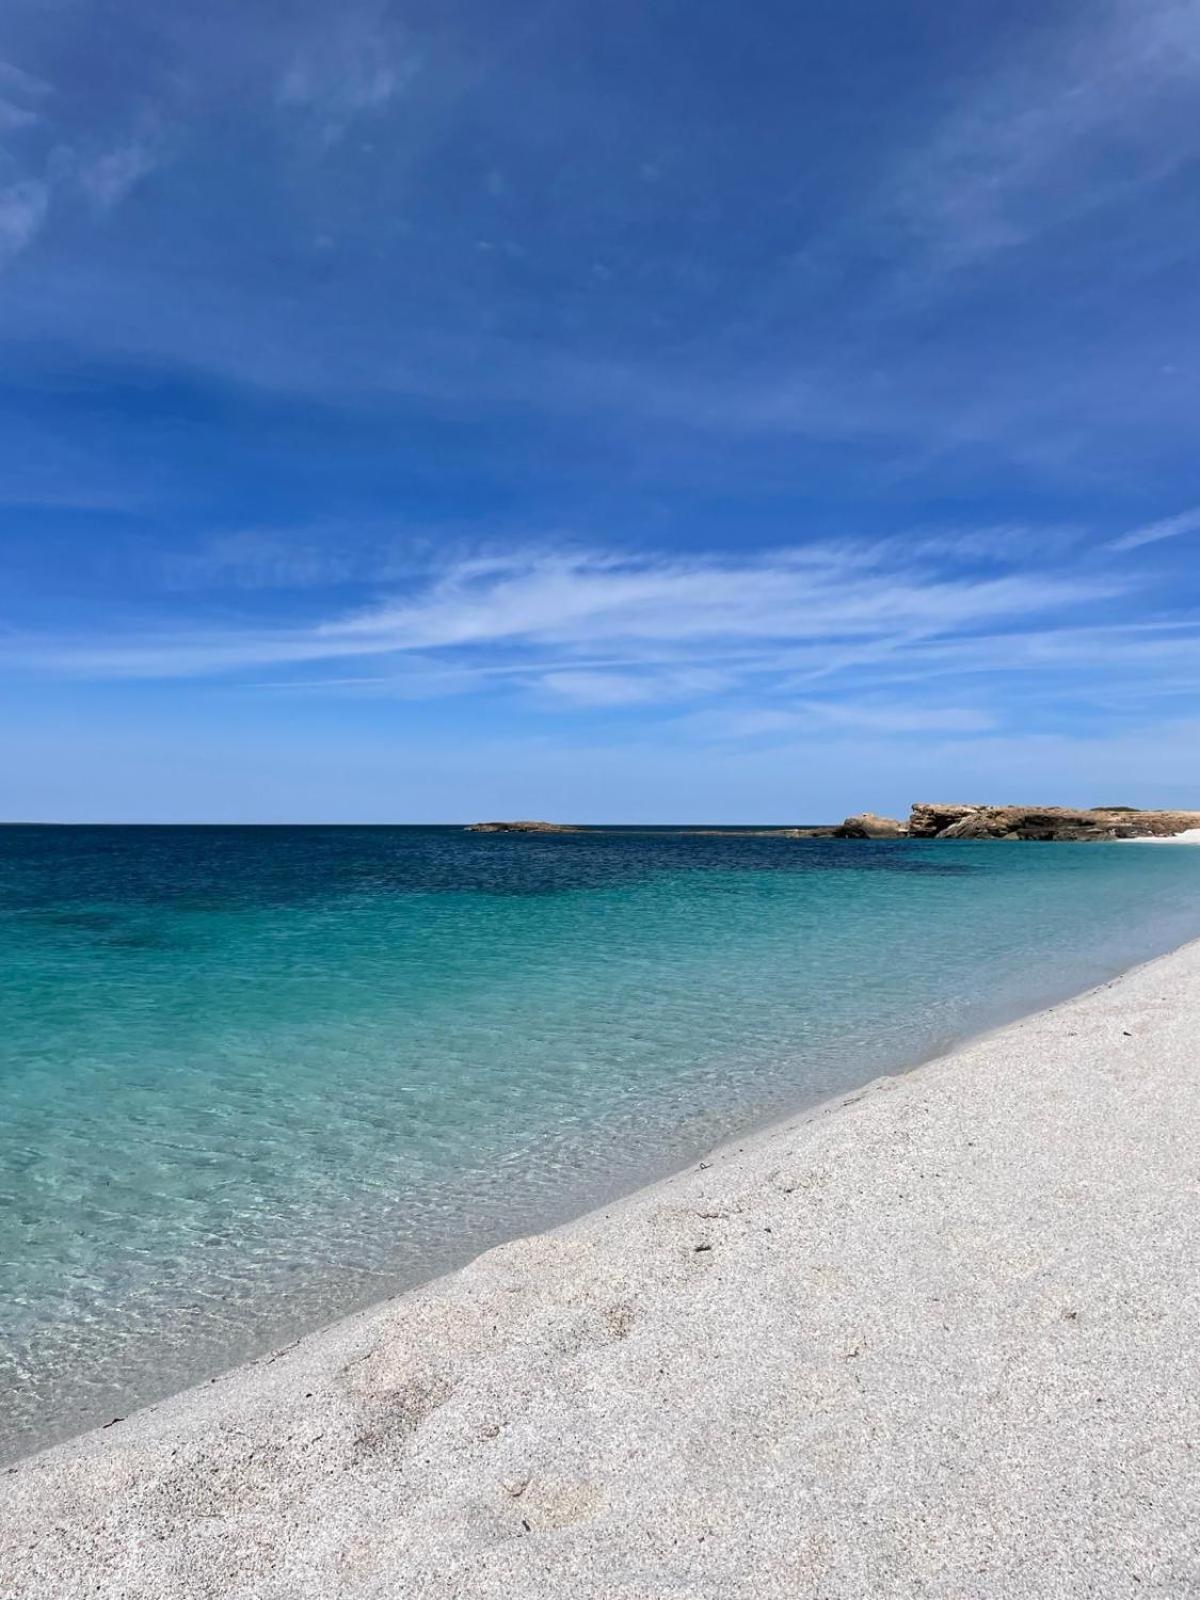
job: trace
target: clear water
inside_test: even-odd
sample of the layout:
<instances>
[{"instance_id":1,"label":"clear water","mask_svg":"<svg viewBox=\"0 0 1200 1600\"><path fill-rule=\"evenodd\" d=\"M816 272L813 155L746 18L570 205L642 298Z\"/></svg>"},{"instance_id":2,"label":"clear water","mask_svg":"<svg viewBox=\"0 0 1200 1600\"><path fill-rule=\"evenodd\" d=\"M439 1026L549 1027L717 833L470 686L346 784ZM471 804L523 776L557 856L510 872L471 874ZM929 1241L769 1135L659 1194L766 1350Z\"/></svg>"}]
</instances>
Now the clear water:
<instances>
[{"instance_id":1,"label":"clear water","mask_svg":"<svg viewBox=\"0 0 1200 1600\"><path fill-rule=\"evenodd\" d=\"M769 1114L824 1098L1200 934L1200 850L1114 846L804 841L631 832L518 838L430 828L3 828L0 841L0 1453L10 1456L156 1397L314 1324L615 1193Z\"/></svg>"}]
</instances>

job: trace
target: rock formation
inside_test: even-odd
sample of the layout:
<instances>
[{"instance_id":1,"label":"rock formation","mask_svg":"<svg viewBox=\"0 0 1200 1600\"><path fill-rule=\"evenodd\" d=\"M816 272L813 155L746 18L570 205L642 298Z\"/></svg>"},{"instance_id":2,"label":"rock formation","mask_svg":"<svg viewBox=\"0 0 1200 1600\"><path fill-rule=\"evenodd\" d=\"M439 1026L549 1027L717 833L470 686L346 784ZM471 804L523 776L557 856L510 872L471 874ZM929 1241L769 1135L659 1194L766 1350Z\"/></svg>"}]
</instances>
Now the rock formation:
<instances>
[{"instance_id":1,"label":"rock formation","mask_svg":"<svg viewBox=\"0 0 1200 1600\"><path fill-rule=\"evenodd\" d=\"M584 830L577 826L536 820L518 820L516 821L487 821L469 825L465 831L492 833L532 833L543 834L576 833Z\"/></svg>"},{"instance_id":2,"label":"rock formation","mask_svg":"<svg viewBox=\"0 0 1200 1600\"><path fill-rule=\"evenodd\" d=\"M1152 836L1169 837L1200 826L1200 812L1170 811L1144 811L1123 807L1099 808L1082 810L1060 807L1030 807L1006 805L944 805L920 803L913 805L908 826L909 837L1060 841L1069 840L1111 840Z\"/></svg>"},{"instance_id":3,"label":"rock formation","mask_svg":"<svg viewBox=\"0 0 1200 1600\"><path fill-rule=\"evenodd\" d=\"M868 811L848 817L834 832L837 837L848 839L891 839L905 837L909 831L907 824L896 819L882 816Z\"/></svg>"},{"instance_id":4,"label":"rock formation","mask_svg":"<svg viewBox=\"0 0 1200 1600\"><path fill-rule=\"evenodd\" d=\"M1168 838L1200 827L1200 811L1145 811L1119 806L1084 809L1003 805L914 803L908 823L869 812L852 815L836 826L799 826L761 829L683 828L674 831L683 834L738 837L827 838L866 840L905 839L984 839L1062 841L1112 840L1146 837ZM465 831L485 833L561 834L595 831L581 826L536 820L478 822Z\"/></svg>"}]
</instances>

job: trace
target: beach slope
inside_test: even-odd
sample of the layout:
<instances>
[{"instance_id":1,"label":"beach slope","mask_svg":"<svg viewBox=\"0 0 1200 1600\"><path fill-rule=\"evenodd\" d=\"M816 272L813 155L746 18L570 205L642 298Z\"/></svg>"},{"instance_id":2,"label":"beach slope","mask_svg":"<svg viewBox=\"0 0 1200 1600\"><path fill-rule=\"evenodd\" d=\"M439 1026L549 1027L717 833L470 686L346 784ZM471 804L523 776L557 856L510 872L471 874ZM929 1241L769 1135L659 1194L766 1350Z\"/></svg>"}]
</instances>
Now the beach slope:
<instances>
[{"instance_id":1,"label":"beach slope","mask_svg":"<svg viewBox=\"0 0 1200 1600\"><path fill-rule=\"evenodd\" d=\"M120 1423L20 1464L3 1479L0 1555L5 1594L37 1597L406 1597L753 1600L882 1596L1185 1596L1200 1589L1200 949L1195 944L917 1070L717 1152L707 1162L559 1231L498 1248L458 1273Z\"/></svg>"}]
</instances>

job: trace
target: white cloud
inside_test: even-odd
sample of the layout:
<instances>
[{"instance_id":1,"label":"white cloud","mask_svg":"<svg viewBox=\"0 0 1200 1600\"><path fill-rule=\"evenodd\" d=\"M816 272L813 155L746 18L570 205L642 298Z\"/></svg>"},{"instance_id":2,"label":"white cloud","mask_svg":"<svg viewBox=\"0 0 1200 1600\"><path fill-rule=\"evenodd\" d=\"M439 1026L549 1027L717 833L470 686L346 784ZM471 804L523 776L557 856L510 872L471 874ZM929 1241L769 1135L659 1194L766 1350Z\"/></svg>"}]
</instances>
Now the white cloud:
<instances>
[{"instance_id":1,"label":"white cloud","mask_svg":"<svg viewBox=\"0 0 1200 1600\"><path fill-rule=\"evenodd\" d=\"M996 253L1156 181L1195 158L1194 101L1200 74L1200 11L1191 0L1121 0L1101 10L1085 7L1068 30L1038 29L1025 37L1023 52L970 86L960 103L890 177L880 206L903 222L943 265L958 265Z\"/></svg>"},{"instance_id":2,"label":"white cloud","mask_svg":"<svg viewBox=\"0 0 1200 1600\"><path fill-rule=\"evenodd\" d=\"M281 109L303 113L314 122L321 138L328 143L340 138L354 118L386 109L411 81L420 67L415 50L391 30L354 14L339 17L322 37L305 45L293 58L276 84L275 101Z\"/></svg>"},{"instance_id":3,"label":"white cloud","mask_svg":"<svg viewBox=\"0 0 1200 1600\"><path fill-rule=\"evenodd\" d=\"M577 705L597 707L630 705L650 702L659 703L699 698L721 693L737 681L731 673L699 668L680 668L665 670L653 666L641 672L602 671L579 669L552 671L536 677L537 685Z\"/></svg>"},{"instance_id":4,"label":"white cloud","mask_svg":"<svg viewBox=\"0 0 1200 1600\"><path fill-rule=\"evenodd\" d=\"M405 597L303 627L148 632L139 638L6 642L0 656L38 670L128 678L180 678L262 672L302 664L374 662L364 688L387 693L388 665L404 668L395 692L441 694L470 686L524 688L582 705L701 703L732 697L795 705L798 692L820 680L876 689L894 675L950 672L957 653L984 649L981 638L1009 628L1019 644L1035 618L1084 608L1110 598L1121 587L1102 574L1063 570L992 574L985 578L909 560L901 547L845 542L755 556L688 558L545 549L459 560L430 576L417 575ZM894 725L897 712L886 706L882 714Z\"/></svg>"},{"instance_id":5,"label":"white cloud","mask_svg":"<svg viewBox=\"0 0 1200 1600\"><path fill-rule=\"evenodd\" d=\"M280 106L314 108L341 114L352 114L377 108L386 104L398 90L401 80L396 68L384 59L362 55L357 59L334 63L312 60L294 63L280 83L277 98Z\"/></svg>"},{"instance_id":6,"label":"white cloud","mask_svg":"<svg viewBox=\"0 0 1200 1600\"><path fill-rule=\"evenodd\" d=\"M40 103L49 90L48 85L10 63L0 60L0 132L14 132L35 126L42 121Z\"/></svg>"},{"instance_id":7,"label":"white cloud","mask_svg":"<svg viewBox=\"0 0 1200 1600\"><path fill-rule=\"evenodd\" d=\"M77 203L81 191L96 213L106 213L122 201L134 186L159 164L160 158L150 138L130 138L90 154L81 153L58 129L44 102L51 96L50 86L0 60L0 133L19 133L36 127L42 136L19 157L6 150L0 157L7 179L0 187L0 267L12 261L30 246L40 233L53 206L63 201Z\"/></svg>"},{"instance_id":8,"label":"white cloud","mask_svg":"<svg viewBox=\"0 0 1200 1600\"><path fill-rule=\"evenodd\" d=\"M320 637L365 646L373 637L381 651L519 641L572 647L625 646L632 642L674 645L712 641L818 639L828 641L960 628L991 618L1020 616L1111 594L1112 581L1097 576L1065 573L989 577L937 576L886 557L884 547L847 544L809 547L756 559L676 560L573 553L522 555L480 574L471 566L454 569L421 595L324 626Z\"/></svg>"},{"instance_id":9,"label":"white cloud","mask_svg":"<svg viewBox=\"0 0 1200 1600\"><path fill-rule=\"evenodd\" d=\"M136 185L159 165L160 156L149 140L132 140L82 163L78 171L79 181L94 208L101 213L109 211L119 204Z\"/></svg>"},{"instance_id":10,"label":"white cloud","mask_svg":"<svg viewBox=\"0 0 1200 1600\"><path fill-rule=\"evenodd\" d=\"M49 92L49 86L45 81L7 61L0 60L0 90L21 98L38 100Z\"/></svg>"},{"instance_id":11,"label":"white cloud","mask_svg":"<svg viewBox=\"0 0 1200 1600\"><path fill-rule=\"evenodd\" d=\"M557 671L544 674L540 679L541 686L577 705L601 707L629 705L655 698L656 679L612 672Z\"/></svg>"},{"instance_id":12,"label":"white cloud","mask_svg":"<svg viewBox=\"0 0 1200 1600\"><path fill-rule=\"evenodd\" d=\"M39 113L20 106L0 95L0 133L14 132L37 124L41 119Z\"/></svg>"},{"instance_id":13,"label":"white cloud","mask_svg":"<svg viewBox=\"0 0 1200 1600\"><path fill-rule=\"evenodd\" d=\"M1126 552L1200 530L1200 506L1137 528L1111 541L1109 548L1116 552Z\"/></svg>"},{"instance_id":14,"label":"white cloud","mask_svg":"<svg viewBox=\"0 0 1200 1600\"><path fill-rule=\"evenodd\" d=\"M218 533L198 549L165 552L163 559L164 576L169 587L179 590L216 588L251 591L311 589L367 580L379 576L378 539L374 540L371 560L365 560L361 548L349 538L349 530L336 524L326 528L316 525L283 530L250 527Z\"/></svg>"},{"instance_id":15,"label":"white cloud","mask_svg":"<svg viewBox=\"0 0 1200 1600\"><path fill-rule=\"evenodd\" d=\"M0 190L0 265L12 259L28 247L42 227L48 211L50 194L47 184L36 179L25 179Z\"/></svg>"}]
</instances>

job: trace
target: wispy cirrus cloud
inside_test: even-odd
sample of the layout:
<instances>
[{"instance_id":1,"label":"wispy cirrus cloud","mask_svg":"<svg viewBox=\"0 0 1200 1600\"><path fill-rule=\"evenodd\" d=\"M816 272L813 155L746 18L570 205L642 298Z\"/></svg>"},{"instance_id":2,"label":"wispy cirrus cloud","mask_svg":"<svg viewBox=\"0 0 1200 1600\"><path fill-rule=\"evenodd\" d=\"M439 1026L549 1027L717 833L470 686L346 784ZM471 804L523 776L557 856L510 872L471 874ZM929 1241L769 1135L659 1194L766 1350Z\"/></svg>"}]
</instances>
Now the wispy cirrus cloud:
<instances>
[{"instance_id":1,"label":"wispy cirrus cloud","mask_svg":"<svg viewBox=\"0 0 1200 1600\"><path fill-rule=\"evenodd\" d=\"M1192 408L1189 368L1172 364L1170 342L1160 365L1137 310L1154 277L1195 257L1195 237L1185 222L1168 243L1128 231L1128 215L1158 192L1173 212L1169 186L1200 159L1195 103L1200 86L1200 10L1192 0L1107 0L1018 31L1015 41L948 85L880 166L880 177L780 267L734 324L754 355L738 360L739 339L726 337L724 371L630 373L626 383L629 407L726 433L863 439L912 434L926 451L998 450L1041 474L1097 458L1092 443L1100 432L1124 449L1152 411L1159 437L1176 432L1181 408ZM1087 362L1064 365L1047 351L1057 333L1026 343L1023 312L1015 329L1017 360L987 342L987 321L972 326L970 347L923 340L913 359L897 336L913 318L987 290L987 277L1038 272L1050 277L1065 270L1114 291L1102 349L1090 348ZM797 309L815 286L836 305L839 285L855 273L854 315L831 347L810 325L803 340L793 337ZM1098 248L1088 231L1109 216L1114 236ZM1045 291L1033 277L1027 302L1036 315ZM1139 371L1138 409L1130 407L1129 371ZM598 390L618 380L598 366ZM976 340L988 347L984 372Z\"/></svg>"},{"instance_id":2,"label":"wispy cirrus cloud","mask_svg":"<svg viewBox=\"0 0 1200 1600\"><path fill-rule=\"evenodd\" d=\"M389 529L367 530L375 534L367 543L353 535L357 531L340 522L324 526L307 525L295 528L248 527L225 530L184 551L165 551L162 560L163 578L168 588L182 592L206 589L249 592L327 589L350 583L378 582L397 568L401 542Z\"/></svg>"},{"instance_id":3,"label":"wispy cirrus cloud","mask_svg":"<svg viewBox=\"0 0 1200 1600\"><path fill-rule=\"evenodd\" d=\"M397 27L385 25L380 19L352 11L331 15L327 24L297 49L275 86L274 102L281 111L305 117L326 145L341 139L355 120L367 114L382 114L418 73L422 64L418 46Z\"/></svg>"},{"instance_id":4,"label":"wispy cirrus cloud","mask_svg":"<svg viewBox=\"0 0 1200 1600\"><path fill-rule=\"evenodd\" d=\"M1061 727L1162 717L1200 678L1200 614L1172 610L1136 564L1111 547L1049 538L1037 564L1025 556L1029 539L1001 536L995 528L912 541L840 540L756 554L685 557L557 545L439 557L429 549L409 568L402 592L301 625L264 625L258 583L312 585L312 602L355 565L334 573L322 555L310 572L308 552L235 541L233 603L261 619L219 626L181 625L67 639L10 635L0 640L0 664L12 671L117 680L199 680L240 686L241 692L426 700L481 697L533 718L558 712L672 729L672 736L744 743L888 737L979 739L1007 727Z\"/></svg>"},{"instance_id":5,"label":"wispy cirrus cloud","mask_svg":"<svg viewBox=\"0 0 1200 1600\"><path fill-rule=\"evenodd\" d=\"M42 120L42 103L49 91L49 87L46 83L9 62L0 59L0 133L10 133L33 127Z\"/></svg>"},{"instance_id":6,"label":"wispy cirrus cloud","mask_svg":"<svg viewBox=\"0 0 1200 1600\"><path fill-rule=\"evenodd\" d=\"M1110 542L1110 548L1115 552L1128 552L1147 546L1195 532L1200 531L1200 507L1195 507L1169 517L1136 528Z\"/></svg>"},{"instance_id":7,"label":"wispy cirrus cloud","mask_svg":"<svg viewBox=\"0 0 1200 1600\"><path fill-rule=\"evenodd\" d=\"M161 164L162 156L157 141L148 137L131 139L79 163L77 170L78 181L94 208L101 213L109 212Z\"/></svg>"},{"instance_id":8,"label":"wispy cirrus cloud","mask_svg":"<svg viewBox=\"0 0 1200 1600\"><path fill-rule=\"evenodd\" d=\"M50 190L48 183L36 178L24 178L0 188L0 266L17 256L34 240L44 223L49 208Z\"/></svg>"},{"instance_id":9,"label":"wispy cirrus cloud","mask_svg":"<svg viewBox=\"0 0 1200 1600\"><path fill-rule=\"evenodd\" d=\"M744 640L850 639L879 633L928 632L965 627L1002 616L1018 616L1110 595L1119 588L1110 576L1059 574L945 575L911 565L896 546L849 544L816 545L750 558L675 559L590 553L544 553L455 567L418 597L384 604L322 627L318 635L366 648L372 640L380 650L449 647L510 641L581 648Z\"/></svg>"},{"instance_id":10,"label":"wispy cirrus cloud","mask_svg":"<svg viewBox=\"0 0 1200 1600\"><path fill-rule=\"evenodd\" d=\"M8 133L35 125L40 119L39 112L23 107L0 95L0 134Z\"/></svg>"},{"instance_id":11,"label":"wispy cirrus cloud","mask_svg":"<svg viewBox=\"0 0 1200 1600\"><path fill-rule=\"evenodd\" d=\"M962 265L1023 244L1039 234L1113 202L1142 184L1161 180L1195 156L1193 105L1200 76L1200 13L1190 0L1154 0L1149 4L1113 1L1083 11L1062 28L1036 33L1011 60L996 67L936 127L926 143L905 155L879 203L910 228L913 238L948 265Z\"/></svg>"},{"instance_id":12,"label":"wispy cirrus cloud","mask_svg":"<svg viewBox=\"0 0 1200 1600\"><path fill-rule=\"evenodd\" d=\"M54 149L53 158L31 173L0 186L0 267L18 257L34 243L49 218L52 206L65 196L76 204L81 193L94 213L104 215L120 203L138 183L159 165L159 156L148 141L127 142L92 157L81 158L68 149Z\"/></svg>"},{"instance_id":13,"label":"wispy cirrus cloud","mask_svg":"<svg viewBox=\"0 0 1200 1600\"><path fill-rule=\"evenodd\" d=\"M1018 642L1039 620L1089 611L1126 592L1128 584L1108 571L990 572L943 568L879 542L843 541L750 556L681 557L556 548L458 558L415 580L404 595L303 627L148 630L140 636L65 640L6 639L0 646L0 660L35 671L129 679L230 678L269 686L275 673L293 691L296 666L315 673L307 687L319 693L394 693L409 698L485 692L614 714L725 705L727 734L756 725L761 733L815 725L971 734L993 725L989 708L922 694L901 716L884 692L920 674L935 679L941 667L1011 633Z\"/></svg>"},{"instance_id":14,"label":"wispy cirrus cloud","mask_svg":"<svg viewBox=\"0 0 1200 1600\"><path fill-rule=\"evenodd\" d=\"M265 190L288 198L268 252L295 281L223 285L221 250L201 295L167 268L167 289L142 281L143 262L127 263L128 280L106 285L119 315L82 314L72 335L91 348L133 348L246 382L341 403L413 401L491 413L516 407L613 431L720 434L745 451L794 438L846 441L917 470L939 451L990 451L1039 473L1105 460L1096 434L1133 450L1130 415L1158 406L1156 437L1177 431L1179 377L1156 399L1127 379L1144 346L1107 325L1103 344L1087 339L1087 362L1061 363L1035 338L993 348L987 310L966 338L940 339L908 323L933 298L963 291L962 264L986 263L1054 233L1054 257L1087 277L1091 246L1063 236L1085 212L1153 190L1200 153L1191 104L1197 73L1195 7L1175 0L1065 7L1027 27L1000 28L997 48L954 53L958 67L895 132L889 125L867 182L837 184L815 227L784 209L777 232L787 248L727 252L731 229L700 244L641 226L629 134L570 127L568 144L605 199L599 214L557 182L555 141L543 138L563 112L553 68L526 76L502 53L479 47L478 28L396 20L370 3L308 13L282 47L274 29L213 30L211 59L173 67L194 89L192 140L246 111L228 104L230 57L253 85L254 115L271 125L270 152L257 150ZM92 167L90 209L132 189L147 149L129 134L129 110ZM256 238L260 199L234 168L220 184L232 239ZM488 145L488 173L439 167L458 118ZM349 182L336 161L295 163L296 134L335 144L363 178ZM305 265L315 247L338 252L348 235L359 252L326 275ZM736 123L722 130L756 182L754 131ZM675 163L702 198L706 144ZM164 239L187 203L165 193L159 200ZM707 275L725 291L713 300L690 291ZM687 459L712 471L706 436ZM164 53L190 37L164 24ZM89 300L90 283L71 283L68 299ZM1190 230L1177 228L1172 244L1187 256ZM161 76L136 89L166 99ZM493 153L509 177L495 193ZM640 283L655 315L642 322ZM678 131L648 118L659 140ZM53 326L63 328L69 308L53 307ZM253 332L230 336L242 317Z\"/></svg>"},{"instance_id":15,"label":"wispy cirrus cloud","mask_svg":"<svg viewBox=\"0 0 1200 1600\"><path fill-rule=\"evenodd\" d=\"M547 671L536 670L528 675L528 681L573 705L590 708L605 708L651 704L660 705L679 701L703 699L720 694L738 684L738 671L683 666L671 667L648 663L635 671L578 667Z\"/></svg>"},{"instance_id":16,"label":"wispy cirrus cloud","mask_svg":"<svg viewBox=\"0 0 1200 1600\"><path fill-rule=\"evenodd\" d=\"M78 207L81 199L94 214L101 215L113 210L163 159L157 139L146 132L144 126L157 120L143 111L137 116L142 132L90 132L81 139L69 118L69 105L55 91L54 85L8 62L0 61L0 135L8 136L0 155L0 267L16 259L36 241L57 205Z\"/></svg>"}]
</instances>

